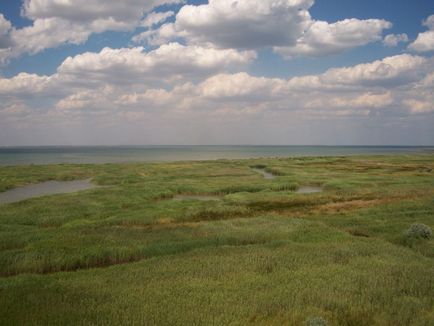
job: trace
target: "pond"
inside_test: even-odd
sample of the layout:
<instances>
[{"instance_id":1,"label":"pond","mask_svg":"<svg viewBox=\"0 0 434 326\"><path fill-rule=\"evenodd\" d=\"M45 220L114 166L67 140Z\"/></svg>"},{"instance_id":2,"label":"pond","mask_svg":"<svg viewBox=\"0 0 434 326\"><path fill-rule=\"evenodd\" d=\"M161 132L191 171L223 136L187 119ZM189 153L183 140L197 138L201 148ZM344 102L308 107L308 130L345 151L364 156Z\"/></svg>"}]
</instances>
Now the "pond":
<instances>
[{"instance_id":1,"label":"pond","mask_svg":"<svg viewBox=\"0 0 434 326\"><path fill-rule=\"evenodd\" d=\"M5 204L12 203L20 201L31 198L49 195L75 192L83 190L92 189L98 187L98 186L92 183L90 179L85 180L65 181L49 181L25 186L12 189L4 192L0 192L0 204Z\"/></svg>"},{"instance_id":2,"label":"pond","mask_svg":"<svg viewBox=\"0 0 434 326\"><path fill-rule=\"evenodd\" d=\"M297 189L296 193L305 194L314 193L318 193L323 191L321 187L309 186L302 186Z\"/></svg>"}]
</instances>

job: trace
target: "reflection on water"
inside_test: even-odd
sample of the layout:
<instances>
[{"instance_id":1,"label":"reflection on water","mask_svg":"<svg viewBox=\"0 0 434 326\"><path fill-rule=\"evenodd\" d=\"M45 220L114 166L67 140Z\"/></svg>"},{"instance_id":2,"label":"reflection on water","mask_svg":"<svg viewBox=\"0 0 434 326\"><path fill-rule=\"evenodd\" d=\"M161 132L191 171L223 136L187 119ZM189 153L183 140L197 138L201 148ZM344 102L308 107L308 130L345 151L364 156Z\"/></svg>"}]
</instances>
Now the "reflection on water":
<instances>
[{"instance_id":1,"label":"reflection on water","mask_svg":"<svg viewBox=\"0 0 434 326\"><path fill-rule=\"evenodd\" d=\"M68 193L95 188L98 187L91 183L90 179L86 180L66 181L51 181L35 184L25 186L9 190L5 192L0 192L0 204L4 204L16 202L27 199L35 197L64 193Z\"/></svg>"},{"instance_id":2,"label":"reflection on water","mask_svg":"<svg viewBox=\"0 0 434 326\"><path fill-rule=\"evenodd\" d=\"M301 188L300 186L296 192L297 193L303 194L316 193L322 192L322 188L321 187L307 186L302 186Z\"/></svg>"},{"instance_id":3,"label":"reflection on water","mask_svg":"<svg viewBox=\"0 0 434 326\"><path fill-rule=\"evenodd\" d=\"M252 170L263 175L264 179L270 180L275 178L275 174L274 176L273 174L268 172L263 169L253 168Z\"/></svg>"}]
</instances>

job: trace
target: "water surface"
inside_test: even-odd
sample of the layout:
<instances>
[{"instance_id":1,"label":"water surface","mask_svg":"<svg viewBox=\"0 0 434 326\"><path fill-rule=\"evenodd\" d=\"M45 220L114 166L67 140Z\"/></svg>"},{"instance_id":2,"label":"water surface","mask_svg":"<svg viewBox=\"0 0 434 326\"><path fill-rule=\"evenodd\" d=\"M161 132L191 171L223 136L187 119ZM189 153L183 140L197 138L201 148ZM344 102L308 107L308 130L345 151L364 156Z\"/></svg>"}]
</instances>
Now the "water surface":
<instances>
[{"instance_id":1,"label":"water surface","mask_svg":"<svg viewBox=\"0 0 434 326\"><path fill-rule=\"evenodd\" d=\"M55 146L51 147L0 147L0 165L39 164L82 163L96 164L107 163L130 162L161 161L210 160L221 159L238 159L268 157L324 156L332 156L366 154L399 154L422 153L434 153L434 147L379 146L106 146L68 146L64 147Z\"/></svg>"},{"instance_id":2,"label":"water surface","mask_svg":"<svg viewBox=\"0 0 434 326\"><path fill-rule=\"evenodd\" d=\"M35 197L57 194L66 193L70 193L94 188L98 187L96 185L91 183L90 179L86 180L66 181L49 181L41 183L29 185L12 189L5 192L0 192L0 204L6 204L16 202Z\"/></svg>"},{"instance_id":3,"label":"water surface","mask_svg":"<svg viewBox=\"0 0 434 326\"><path fill-rule=\"evenodd\" d=\"M271 180L271 179L275 179L276 176L273 174L268 172L264 169L252 168L252 170L263 175L264 179Z\"/></svg>"},{"instance_id":4,"label":"water surface","mask_svg":"<svg viewBox=\"0 0 434 326\"><path fill-rule=\"evenodd\" d=\"M321 187L309 186L302 186L298 188L296 192L297 193L303 194L318 193L323 191Z\"/></svg>"}]
</instances>

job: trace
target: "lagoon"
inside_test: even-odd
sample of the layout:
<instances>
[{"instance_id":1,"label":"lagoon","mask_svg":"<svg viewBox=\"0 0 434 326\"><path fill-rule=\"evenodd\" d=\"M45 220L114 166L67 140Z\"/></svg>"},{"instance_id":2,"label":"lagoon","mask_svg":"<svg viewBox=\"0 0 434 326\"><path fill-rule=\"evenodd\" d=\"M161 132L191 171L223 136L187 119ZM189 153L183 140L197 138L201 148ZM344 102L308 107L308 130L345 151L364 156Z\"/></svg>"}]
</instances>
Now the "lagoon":
<instances>
[{"instance_id":1,"label":"lagoon","mask_svg":"<svg viewBox=\"0 0 434 326\"><path fill-rule=\"evenodd\" d=\"M39 197L49 195L65 193L70 193L94 188L98 187L95 184L91 183L90 178L86 180L64 181L49 181L25 186L12 189L4 192L0 192L0 205L12 203L35 197Z\"/></svg>"}]
</instances>

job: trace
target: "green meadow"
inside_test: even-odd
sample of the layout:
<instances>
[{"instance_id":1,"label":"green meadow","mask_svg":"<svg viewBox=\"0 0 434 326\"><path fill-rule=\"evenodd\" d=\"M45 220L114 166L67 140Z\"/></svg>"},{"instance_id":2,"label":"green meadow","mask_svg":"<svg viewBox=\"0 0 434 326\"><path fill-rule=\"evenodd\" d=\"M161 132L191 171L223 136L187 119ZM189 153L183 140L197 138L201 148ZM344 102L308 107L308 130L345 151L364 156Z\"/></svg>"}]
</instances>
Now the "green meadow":
<instances>
[{"instance_id":1,"label":"green meadow","mask_svg":"<svg viewBox=\"0 0 434 326\"><path fill-rule=\"evenodd\" d=\"M407 231L416 222L434 230L434 154L286 158L189 162L82 165L0 166L0 191L50 180L66 181L91 178L100 187L75 193L46 196L0 206L0 325L345 325L434 325L434 238ZM303 194L296 192L302 186L320 186L323 192ZM255 167L276 175L274 179L265 179ZM184 200L173 200L182 194Z\"/></svg>"}]
</instances>

